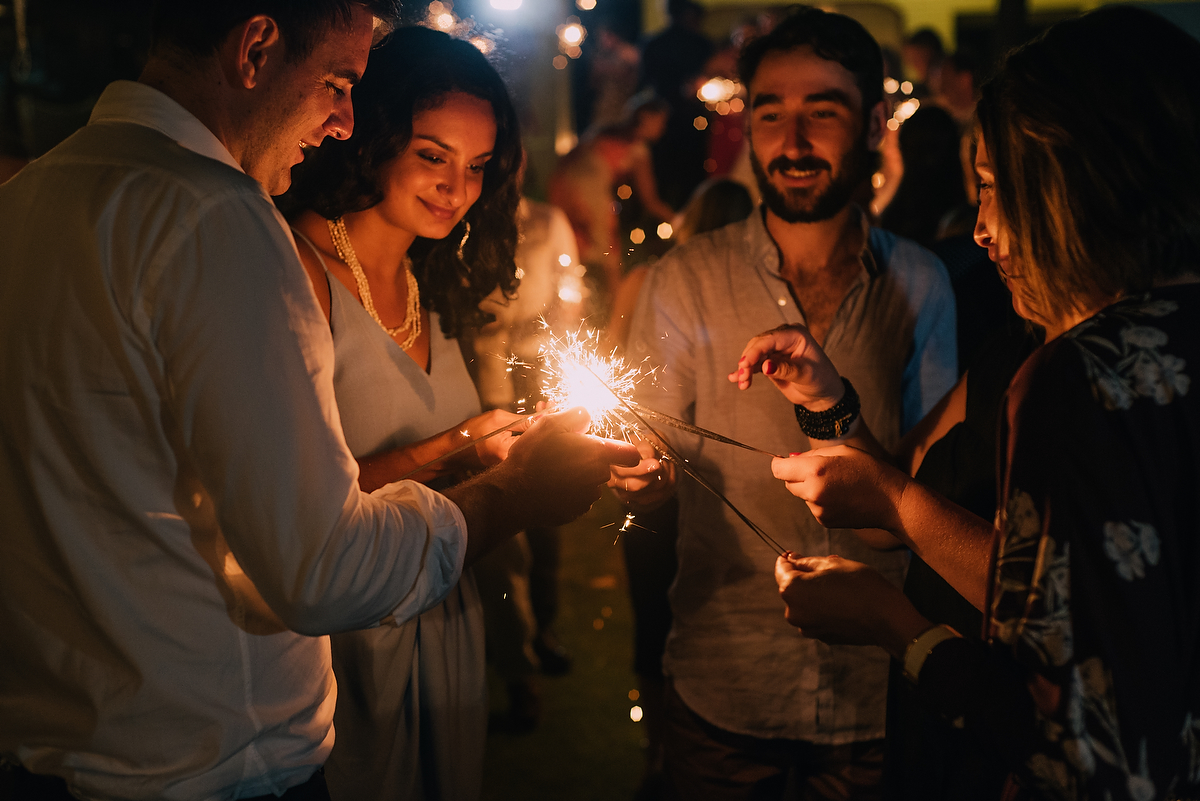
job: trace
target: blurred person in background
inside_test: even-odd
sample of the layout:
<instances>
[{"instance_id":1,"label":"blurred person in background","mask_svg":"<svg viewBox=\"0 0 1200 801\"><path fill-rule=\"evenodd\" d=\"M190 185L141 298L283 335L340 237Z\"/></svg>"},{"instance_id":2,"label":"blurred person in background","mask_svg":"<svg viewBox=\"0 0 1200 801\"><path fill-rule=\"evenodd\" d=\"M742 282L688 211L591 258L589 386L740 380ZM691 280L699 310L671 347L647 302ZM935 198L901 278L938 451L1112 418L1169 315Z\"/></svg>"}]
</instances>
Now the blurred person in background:
<instances>
[{"instance_id":1,"label":"blurred person in background","mask_svg":"<svg viewBox=\"0 0 1200 801\"><path fill-rule=\"evenodd\" d=\"M628 182L634 200L653 218L662 223L674 217L674 210L659 198L650 146L664 135L670 110L667 102L649 91L633 96L627 106L624 120L619 124L602 127L587 134L571 152L559 159L549 181L548 200L564 211L571 222L583 265L590 268L588 316L595 317L595 325L601 328L607 319L609 307L622 279L622 245L619 239L617 212L614 207L617 186Z\"/></svg>"},{"instance_id":2,"label":"blurred person in background","mask_svg":"<svg viewBox=\"0 0 1200 801\"><path fill-rule=\"evenodd\" d=\"M670 111L664 136L652 148L656 176L662 199L673 208L681 208L695 189L707 176L703 165L707 155L707 134L694 125L695 118L704 115L705 107L695 94L704 80L705 67L716 49L702 31L704 7L693 0L668 0L666 9L671 21L666 29L647 40L641 48L641 73L639 87L651 89L668 103Z\"/></svg>"},{"instance_id":3,"label":"blurred person in background","mask_svg":"<svg viewBox=\"0 0 1200 801\"><path fill-rule=\"evenodd\" d=\"M910 95L923 99L936 95L939 91L939 71L945 56L945 49L940 35L933 28L920 28L905 39L902 49L903 73L902 80L907 79L914 84Z\"/></svg>"}]
</instances>

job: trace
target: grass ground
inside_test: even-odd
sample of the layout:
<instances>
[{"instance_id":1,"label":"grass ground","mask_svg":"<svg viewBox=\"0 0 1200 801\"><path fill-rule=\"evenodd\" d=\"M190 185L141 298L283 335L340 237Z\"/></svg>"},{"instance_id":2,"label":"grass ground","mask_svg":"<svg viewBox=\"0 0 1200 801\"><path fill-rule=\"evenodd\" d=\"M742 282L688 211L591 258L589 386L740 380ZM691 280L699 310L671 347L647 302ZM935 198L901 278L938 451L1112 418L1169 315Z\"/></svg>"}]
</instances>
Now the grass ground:
<instances>
[{"instance_id":1,"label":"grass ground","mask_svg":"<svg viewBox=\"0 0 1200 801\"><path fill-rule=\"evenodd\" d=\"M643 772L643 724L631 720L631 708L637 704L629 695L637 684L632 670L632 618L621 548L615 542L617 526L600 527L622 519L623 510L607 493L589 513L563 530L559 617L554 629L575 660L572 671L564 677L542 677L543 713L539 727L529 734L494 733L489 736L484 771L483 801L625 801L632 797ZM503 684L493 676L490 685L492 711L505 710L507 698Z\"/></svg>"}]
</instances>

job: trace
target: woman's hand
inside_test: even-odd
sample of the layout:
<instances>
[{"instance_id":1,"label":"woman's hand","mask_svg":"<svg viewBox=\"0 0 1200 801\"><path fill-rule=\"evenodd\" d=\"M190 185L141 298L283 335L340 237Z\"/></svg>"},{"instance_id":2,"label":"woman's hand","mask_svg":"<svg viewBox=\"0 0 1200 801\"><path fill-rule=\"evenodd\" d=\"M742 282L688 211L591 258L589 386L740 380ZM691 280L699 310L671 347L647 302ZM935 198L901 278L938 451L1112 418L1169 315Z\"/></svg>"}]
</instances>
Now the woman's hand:
<instances>
[{"instance_id":1,"label":"woman's hand","mask_svg":"<svg viewBox=\"0 0 1200 801\"><path fill-rule=\"evenodd\" d=\"M728 375L729 381L744 390L750 387L754 373L761 373L769 378L788 400L812 411L822 411L835 405L846 392L838 372L806 327L799 325L785 325L759 335L749 341L743 351L736 370Z\"/></svg>"},{"instance_id":2,"label":"woman's hand","mask_svg":"<svg viewBox=\"0 0 1200 801\"><path fill-rule=\"evenodd\" d=\"M902 497L911 479L904 473L866 452L849 446L841 445L772 460L772 471L775 477L784 481L789 492L805 501L816 519L826 528L879 528L895 533L901 528L899 509Z\"/></svg>"},{"instance_id":3,"label":"woman's hand","mask_svg":"<svg viewBox=\"0 0 1200 801\"><path fill-rule=\"evenodd\" d=\"M508 430L482 441L476 442L474 448L475 455L482 466L489 467L499 463L505 459L517 436L528 428L533 418L497 409L482 414L465 421L456 429L464 439L476 439L487 435L508 425L522 421Z\"/></svg>"},{"instance_id":4,"label":"woman's hand","mask_svg":"<svg viewBox=\"0 0 1200 801\"><path fill-rule=\"evenodd\" d=\"M929 621L919 614L902 592L869 566L833 555L821 557L801 557L790 553L779 557L776 564L776 580L785 605L785 618L805 636L831 644L878 645L902 661L907 643L929 626Z\"/></svg>"}]
</instances>

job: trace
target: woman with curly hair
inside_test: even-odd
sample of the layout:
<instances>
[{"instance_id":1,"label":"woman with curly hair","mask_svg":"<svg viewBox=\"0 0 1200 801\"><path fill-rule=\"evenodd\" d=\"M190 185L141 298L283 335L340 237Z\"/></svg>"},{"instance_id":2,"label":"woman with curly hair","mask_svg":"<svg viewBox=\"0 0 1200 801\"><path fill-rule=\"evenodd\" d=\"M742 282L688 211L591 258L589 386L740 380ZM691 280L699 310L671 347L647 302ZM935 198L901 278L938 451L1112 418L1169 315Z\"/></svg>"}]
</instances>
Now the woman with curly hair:
<instances>
[{"instance_id":1,"label":"woman with curly hair","mask_svg":"<svg viewBox=\"0 0 1200 801\"><path fill-rule=\"evenodd\" d=\"M332 331L335 353L335 392L347 443L361 466L360 483L368 492L473 439L521 419L502 410L484 414L456 339L489 321L479 304L494 290L513 294L521 154L517 119L502 79L473 45L426 28L399 29L372 53L365 73L353 92L356 131L350 140L322 145L299 170L288 205L302 210L292 216L301 256ZM332 636L333 665L337 680L336 743L325 770L334 799L391 798L459 799L479 797L487 717L483 615L472 575L468 571L447 600L404 624ZM483 441L412 477L440 487L463 470L484 467L505 458L513 433Z\"/></svg>"},{"instance_id":2,"label":"woman with curly hair","mask_svg":"<svg viewBox=\"0 0 1200 801\"><path fill-rule=\"evenodd\" d=\"M999 419L999 501L995 525L960 508L870 453L878 449L853 417L858 406L834 369L802 330L772 332L751 342L731 379L748 386L752 372L766 373L797 406L798 419L837 418L844 443L774 462L774 471L826 526L886 529L984 613L984 642L972 642L936 618L928 619L896 588L867 566L834 556L785 555L776 565L788 620L807 636L831 642L879 645L897 659L921 704L965 732L1012 772L1004 797L1125 801L1200 798L1200 401L1190 377L1200 362L1200 157L1200 42L1148 10L1112 6L1054 26L1039 39L1009 54L999 73L982 89L975 170L981 184L976 240L996 263L1019 315L1045 329L1046 340L1016 372Z\"/></svg>"}]
</instances>

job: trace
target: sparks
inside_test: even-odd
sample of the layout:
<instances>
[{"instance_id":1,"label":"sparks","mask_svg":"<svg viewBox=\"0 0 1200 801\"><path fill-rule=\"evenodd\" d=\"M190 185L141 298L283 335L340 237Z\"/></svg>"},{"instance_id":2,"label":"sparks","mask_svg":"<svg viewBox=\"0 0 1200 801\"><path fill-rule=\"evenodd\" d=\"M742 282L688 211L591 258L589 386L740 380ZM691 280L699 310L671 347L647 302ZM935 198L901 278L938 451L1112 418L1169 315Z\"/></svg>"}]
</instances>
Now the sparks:
<instances>
[{"instance_id":1,"label":"sparks","mask_svg":"<svg viewBox=\"0 0 1200 801\"><path fill-rule=\"evenodd\" d=\"M628 418L623 401L629 401L637 384L646 377L639 368L627 365L614 351L607 356L599 355L599 334L593 330L582 328L575 332L552 337L542 345L539 351L545 373L542 390L550 406L561 409L585 407L591 419L591 432L601 436L628 440L637 427Z\"/></svg>"}]
</instances>

